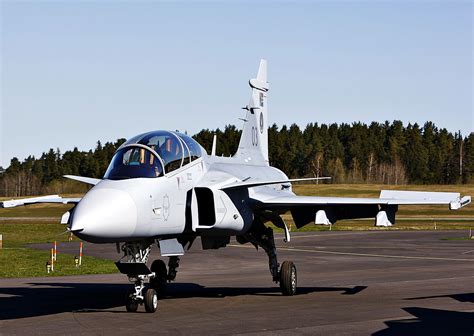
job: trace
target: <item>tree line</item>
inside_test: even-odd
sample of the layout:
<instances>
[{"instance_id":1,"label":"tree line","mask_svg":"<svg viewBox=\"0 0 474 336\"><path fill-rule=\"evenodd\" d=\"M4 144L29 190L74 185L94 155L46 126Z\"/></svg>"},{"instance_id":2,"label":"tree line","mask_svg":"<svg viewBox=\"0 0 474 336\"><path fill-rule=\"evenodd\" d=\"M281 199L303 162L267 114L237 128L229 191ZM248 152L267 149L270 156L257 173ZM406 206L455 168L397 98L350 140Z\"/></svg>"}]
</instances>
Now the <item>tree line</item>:
<instances>
[{"instance_id":1,"label":"tree line","mask_svg":"<svg viewBox=\"0 0 474 336\"><path fill-rule=\"evenodd\" d=\"M292 178L320 176L331 176L334 183L424 184L474 183L474 132L465 137L458 133L450 133L445 128L439 129L431 122L426 122L421 128L417 123L405 125L400 121L381 123L373 122L369 125L359 122L351 124L327 124L309 123L303 131L297 124L279 128L275 124L269 127L269 156L270 164L280 169ZM225 127L224 131L217 130L217 154L228 156L236 151L241 132L231 125ZM214 131L203 130L194 136L206 149L211 148Z\"/></svg>"},{"instance_id":2,"label":"tree line","mask_svg":"<svg viewBox=\"0 0 474 336\"><path fill-rule=\"evenodd\" d=\"M77 147L63 153L58 149L55 150L51 148L48 152L44 152L38 159L33 156L27 157L22 163L15 157L10 161L10 165L0 176L0 196L16 196L37 195L45 193L74 193L87 191L88 187L83 184L67 180L62 177L64 175L75 175L93 177L102 177L105 172L112 157L118 147L125 142L125 139L119 139L115 142L108 142L103 145L98 141L95 149L87 151L79 151Z\"/></svg>"},{"instance_id":3,"label":"tree line","mask_svg":"<svg viewBox=\"0 0 474 336\"><path fill-rule=\"evenodd\" d=\"M282 170L291 178L331 176L333 183L425 184L474 183L474 132L464 138L459 132L451 133L444 128L440 129L431 122L427 122L421 127L417 123L405 125L400 121L381 123L373 122L369 125L360 122L349 124L327 124L309 123L303 131L297 124L279 127L275 124L269 127L269 156L270 164ZM86 191L87 186L63 179L62 175L68 174L101 178L104 173L115 151L126 139L120 139L115 142L108 142L103 145L98 141L95 150L81 151L75 149L61 153L59 149L46 151L37 159L31 156L21 162L16 158L12 159L9 167L0 176L0 196L16 196L33 195L51 192L56 193L69 193ZM234 125L228 125L222 130L202 130L193 136L209 153L212 146L213 134L217 135L216 155L229 156L236 152L241 133Z\"/></svg>"}]
</instances>

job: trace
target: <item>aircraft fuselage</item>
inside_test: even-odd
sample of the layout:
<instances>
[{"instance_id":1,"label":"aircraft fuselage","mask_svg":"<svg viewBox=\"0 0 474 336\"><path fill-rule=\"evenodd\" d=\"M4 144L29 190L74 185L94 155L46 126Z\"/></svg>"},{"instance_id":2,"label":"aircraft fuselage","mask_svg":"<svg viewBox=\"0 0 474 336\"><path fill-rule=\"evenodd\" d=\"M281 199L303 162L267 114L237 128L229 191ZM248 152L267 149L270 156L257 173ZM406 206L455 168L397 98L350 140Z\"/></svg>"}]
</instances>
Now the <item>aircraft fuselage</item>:
<instances>
[{"instance_id":1,"label":"aircraft fuselage","mask_svg":"<svg viewBox=\"0 0 474 336\"><path fill-rule=\"evenodd\" d=\"M116 180L104 179L90 189L75 208L70 223L70 230L82 240L97 243L105 243L131 241L150 238L155 239L162 237L176 237L183 234L192 235L236 235L245 233L251 225L253 218L252 211L246 202L249 198L240 191L223 191L216 188L209 189L206 184L216 178L228 182L241 181L252 176L252 180L287 179L285 174L273 167L252 165L233 158L218 157L206 155L166 175L155 178L139 178ZM275 186L260 187L272 190ZM206 193L202 189L208 189Z\"/></svg>"}]
</instances>

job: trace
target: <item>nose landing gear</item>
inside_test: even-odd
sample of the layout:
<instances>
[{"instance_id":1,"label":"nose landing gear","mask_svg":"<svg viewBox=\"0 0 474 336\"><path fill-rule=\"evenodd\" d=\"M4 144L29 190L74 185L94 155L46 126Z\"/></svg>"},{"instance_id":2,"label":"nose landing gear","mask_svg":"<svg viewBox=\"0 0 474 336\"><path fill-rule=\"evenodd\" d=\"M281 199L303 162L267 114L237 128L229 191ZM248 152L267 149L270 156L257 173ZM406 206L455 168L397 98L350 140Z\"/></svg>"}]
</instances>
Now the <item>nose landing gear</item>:
<instances>
[{"instance_id":1,"label":"nose landing gear","mask_svg":"<svg viewBox=\"0 0 474 336\"><path fill-rule=\"evenodd\" d=\"M168 280L172 281L176 278L177 270L180 260L178 256L171 256L168 265L168 270L163 260L155 260L149 269L147 263L151 248L152 241L141 241L139 242L126 242L120 247L117 243L117 250L123 252L123 257L115 264L120 272L127 275L129 279L134 285L127 293L125 301L126 310L129 312L136 312L140 304L144 305L146 312L152 313L156 311L158 304L158 299L164 297ZM149 278L149 286L145 288L145 283Z\"/></svg>"},{"instance_id":2,"label":"nose landing gear","mask_svg":"<svg viewBox=\"0 0 474 336\"><path fill-rule=\"evenodd\" d=\"M151 250L150 246L152 242L144 241L139 242L128 242L123 244L121 249L125 255L115 264L121 273L126 274L134 285L127 293L125 302L126 310L129 312L136 312L139 305L144 304L146 312L151 313L156 311L158 304L158 295L156 290L152 287L145 288L145 281L149 278L154 279L155 274L148 268L146 264Z\"/></svg>"},{"instance_id":3,"label":"nose landing gear","mask_svg":"<svg viewBox=\"0 0 474 336\"><path fill-rule=\"evenodd\" d=\"M156 291L152 288L147 288L144 295L142 294L144 290L144 279L140 278L135 281L135 285L127 294L125 304L127 312L137 312L139 304L144 304L146 312L151 313L155 312L158 306L158 296Z\"/></svg>"}]
</instances>

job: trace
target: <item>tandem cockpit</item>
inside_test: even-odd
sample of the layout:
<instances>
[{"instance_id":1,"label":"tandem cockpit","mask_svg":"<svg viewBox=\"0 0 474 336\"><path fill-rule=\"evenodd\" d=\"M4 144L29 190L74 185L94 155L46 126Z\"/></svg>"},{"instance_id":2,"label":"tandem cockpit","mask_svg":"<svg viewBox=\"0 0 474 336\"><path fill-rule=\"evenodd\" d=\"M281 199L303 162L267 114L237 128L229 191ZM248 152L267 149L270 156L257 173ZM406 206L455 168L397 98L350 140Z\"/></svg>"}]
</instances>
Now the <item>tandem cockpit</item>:
<instances>
[{"instance_id":1,"label":"tandem cockpit","mask_svg":"<svg viewBox=\"0 0 474 336\"><path fill-rule=\"evenodd\" d=\"M203 149L195 140L188 136L177 132L163 131L154 131L135 136L124 143L117 151L112 159L104 176L105 179L116 180L135 178L154 178L163 176L188 164L202 156Z\"/></svg>"}]
</instances>

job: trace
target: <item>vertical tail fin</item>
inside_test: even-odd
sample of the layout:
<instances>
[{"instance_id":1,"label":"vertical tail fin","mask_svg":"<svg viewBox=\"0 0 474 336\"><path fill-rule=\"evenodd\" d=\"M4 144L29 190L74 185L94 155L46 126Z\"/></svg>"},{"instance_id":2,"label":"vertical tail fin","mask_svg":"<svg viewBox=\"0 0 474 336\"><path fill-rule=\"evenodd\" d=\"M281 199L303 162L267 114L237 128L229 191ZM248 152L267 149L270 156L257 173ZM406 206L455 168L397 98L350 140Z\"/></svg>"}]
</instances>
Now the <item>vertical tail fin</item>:
<instances>
[{"instance_id":1,"label":"vertical tail fin","mask_svg":"<svg viewBox=\"0 0 474 336\"><path fill-rule=\"evenodd\" d=\"M268 165L268 134L267 111L267 95L269 88L267 80L267 61L262 58L256 78L249 81L252 92L250 102L245 108L247 111L244 123L242 134L235 157L239 157L249 164L260 165Z\"/></svg>"}]
</instances>

